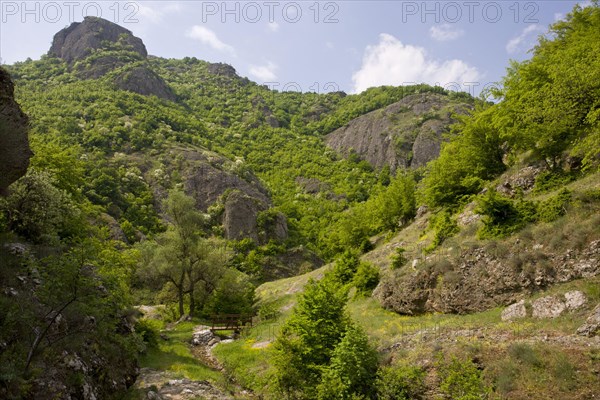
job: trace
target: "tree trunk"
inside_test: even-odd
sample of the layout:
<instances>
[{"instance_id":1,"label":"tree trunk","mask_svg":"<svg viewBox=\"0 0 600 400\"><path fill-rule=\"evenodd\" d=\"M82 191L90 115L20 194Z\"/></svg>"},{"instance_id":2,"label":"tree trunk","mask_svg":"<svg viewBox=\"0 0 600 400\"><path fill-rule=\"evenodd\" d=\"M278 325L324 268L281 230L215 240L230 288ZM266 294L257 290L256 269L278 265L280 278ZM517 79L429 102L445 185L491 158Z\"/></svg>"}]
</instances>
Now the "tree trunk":
<instances>
[{"instance_id":1,"label":"tree trunk","mask_svg":"<svg viewBox=\"0 0 600 400\"><path fill-rule=\"evenodd\" d=\"M179 309L179 318L181 318L184 314L184 292L183 287L182 285L178 287L178 291Z\"/></svg>"},{"instance_id":2,"label":"tree trunk","mask_svg":"<svg viewBox=\"0 0 600 400\"><path fill-rule=\"evenodd\" d=\"M190 302L190 309L189 313L190 317L193 317L194 315L195 307L194 290L194 286L195 286L193 282L190 282L189 290Z\"/></svg>"}]
</instances>

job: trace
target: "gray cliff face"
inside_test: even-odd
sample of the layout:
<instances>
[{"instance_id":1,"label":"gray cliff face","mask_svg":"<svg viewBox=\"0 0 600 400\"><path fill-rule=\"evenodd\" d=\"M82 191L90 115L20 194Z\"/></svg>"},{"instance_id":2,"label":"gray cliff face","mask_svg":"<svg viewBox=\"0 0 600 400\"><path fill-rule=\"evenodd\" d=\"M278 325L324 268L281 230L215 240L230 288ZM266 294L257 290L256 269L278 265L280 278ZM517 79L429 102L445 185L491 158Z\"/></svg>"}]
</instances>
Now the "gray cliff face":
<instances>
[{"instance_id":1,"label":"gray cliff face","mask_svg":"<svg viewBox=\"0 0 600 400\"><path fill-rule=\"evenodd\" d=\"M351 152L356 152L359 157L367 161L376 168L381 168L387 165L393 170L400 168L417 168L436 158L439 154L442 141L442 135L455 120L451 117L455 113L464 114L471 107L466 104L453 101L444 95L432 93L411 95L383 109L373 111L357 118L326 136L327 145L343 155L347 156Z\"/></svg>"},{"instance_id":2,"label":"gray cliff face","mask_svg":"<svg viewBox=\"0 0 600 400\"><path fill-rule=\"evenodd\" d=\"M224 236L228 239L237 239L250 238L259 243L266 243L271 239L284 240L288 237L287 221L281 213L275 213L259 227L259 214L271 210L272 202L268 191L254 174L239 164L231 161L213 152L192 146L178 146L172 148L163 156L165 172L170 175L174 173L180 174L183 188L186 194L194 198L197 210L207 213L211 206L220 205L222 212L218 217L218 222L222 225ZM155 171L152 166L139 165L140 169L145 172L155 195L156 206L160 207L161 202L168 194L166 189L152 177Z\"/></svg>"},{"instance_id":3,"label":"gray cliff face","mask_svg":"<svg viewBox=\"0 0 600 400\"><path fill-rule=\"evenodd\" d=\"M104 41L114 43L118 42L120 38L145 60L148 54L145 46L141 39L133 36L132 32L114 23L100 18L92 17L85 17L83 22L74 22L68 27L58 32L54 37L52 45L49 51L49 55L63 59L71 66L77 61L84 59L94 51L105 47Z\"/></svg>"},{"instance_id":4,"label":"gray cliff face","mask_svg":"<svg viewBox=\"0 0 600 400\"><path fill-rule=\"evenodd\" d=\"M25 174L29 165L29 160L32 155L29 145L28 138L28 119L14 99L14 85L9 75L4 69L0 68L0 195L4 194L9 185Z\"/></svg>"}]
</instances>

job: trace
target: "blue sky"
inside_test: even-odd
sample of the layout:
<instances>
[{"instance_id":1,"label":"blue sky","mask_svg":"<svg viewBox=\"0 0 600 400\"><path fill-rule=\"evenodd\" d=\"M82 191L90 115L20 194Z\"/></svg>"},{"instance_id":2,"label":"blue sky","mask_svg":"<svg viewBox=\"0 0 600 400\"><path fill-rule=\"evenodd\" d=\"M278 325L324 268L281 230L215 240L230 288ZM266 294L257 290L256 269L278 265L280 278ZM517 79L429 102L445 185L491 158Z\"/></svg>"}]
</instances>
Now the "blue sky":
<instances>
[{"instance_id":1,"label":"blue sky","mask_svg":"<svg viewBox=\"0 0 600 400\"><path fill-rule=\"evenodd\" d=\"M522 60L529 56L528 51L536 42L537 36L546 32L548 25L567 14L577 2L573 1L266 1L133 1L126 2L104 1L81 1L29 2L0 0L0 55L2 63L9 64L29 58L37 59L49 49L54 33L87 15L101 16L125 27L143 40L150 54L168 58L195 57L212 62L225 62L234 66L240 75L281 90L323 91L340 90L353 93L384 84L396 85L422 82L479 93L482 87L493 84L501 78L510 59Z\"/></svg>"}]
</instances>

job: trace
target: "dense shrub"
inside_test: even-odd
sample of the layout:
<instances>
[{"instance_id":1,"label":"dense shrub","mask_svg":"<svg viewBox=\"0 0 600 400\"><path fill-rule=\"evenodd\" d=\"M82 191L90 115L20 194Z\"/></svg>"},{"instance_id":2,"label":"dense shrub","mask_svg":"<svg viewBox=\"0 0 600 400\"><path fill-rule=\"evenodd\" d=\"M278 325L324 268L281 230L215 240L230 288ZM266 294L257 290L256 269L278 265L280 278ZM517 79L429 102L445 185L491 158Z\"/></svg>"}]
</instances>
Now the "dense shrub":
<instances>
[{"instance_id":1,"label":"dense shrub","mask_svg":"<svg viewBox=\"0 0 600 400\"><path fill-rule=\"evenodd\" d=\"M366 296L370 295L371 293L379 283L380 276L379 269L371 264L366 262L361 262L352 281L357 290L356 295L359 296L361 295Z\"/></svg>"},{"instance_id":2,"label":"dense shrub","mask_svg":"<svg viewBox=\"0 0 600 400\"><path fill-rule=\"evenodd\" d=\"M397 366L390 366L381 368L378 373L376 384L378 400L416 400L421 399L425 391L425 382L424 384L425 372L420 367L399 365Z\"/></svg>"}]
</instances>

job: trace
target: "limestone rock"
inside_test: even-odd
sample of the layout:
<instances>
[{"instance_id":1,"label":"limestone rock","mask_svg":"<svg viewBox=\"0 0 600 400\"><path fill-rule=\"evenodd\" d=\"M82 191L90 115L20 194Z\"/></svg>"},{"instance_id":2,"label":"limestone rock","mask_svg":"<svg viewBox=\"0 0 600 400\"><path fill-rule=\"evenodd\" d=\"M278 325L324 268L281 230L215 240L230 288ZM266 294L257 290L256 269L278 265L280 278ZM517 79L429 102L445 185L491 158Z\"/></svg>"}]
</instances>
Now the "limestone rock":
<instances>
[{"instance_id":1,"label":"limestone rock","mask_svg":"<svg viewBox=\"0 0 600 400\"><path fill-rule=\"evenodd\" d=\"M357 118L326 136L327 145L343 155L347 155L354 150L359 156L378 169L388 164L393 171L399 168L414 168L422 166L438 156L442 141L442 135L453 121L452 113L465 113L471 106L464 103L460 104L452 101L446 96L434 93L424 93L411 95L385 108L373 111Z\"/></svg>"},{"instance_id":2,"label":"limestone rock","mask_svg":"<svg viewBox=\"0 0 600 400\"><path fill-rule=\"evenodd\" d=\"M172 101L176 101L176 97L171 89L162 78L147 66L137 66L137 67L124 71L117 76L114 81L117 87L121 89L147 96L150 95L154 95L159 98Z\"/></svg>"},{"instance_id":3,"label":"limestone rock","mask_svg":"<svg viewBox=\"0 0 600 400\"><path fill-rule=\"evenodd\" d=\"M522 300L509 306L502 311L501 317L502 321L512 321L516 319L523 318L527 316L527 311L525 306L525 302L526 301Z\"/></svg>"},{"instance_id":4,"label":"limestone rock","mask_svg":"<svg viewBox=\"0 0 600 400\"><path fill-rule=\"evenodd\" d=\"M208 65L208 72L212 74L232 78L238 77L237 73L234 67L230 65L223 63L212 63Z\"/></svg>"},{"instance_id":5,"label":"limestone rock","mask_svg":"<svg viewBox=\"0 0 600 400\"><path fill-rule=\"evenodd\" d=\"M221 340L216 336L214 334L211 330L204 326L198 326L194 332L192 338L192 344L195 346L209 346L211 342L215 343Z\"/></svg>"},{"instance_id":6,"label":"limestone rock","mask_svg":"<svg viewBox=\"0 0 600 400\"><path fill-rule=\"evenodd\" d=\"M564 294L566 300L565 304L568 310L576 310L582 307L587 303L587 299L584 293L580 291L571 291Z\"/></svg>"},{"instance_id":7,"label":"limestone rock","mask_svg":"<svg viewBox=\"0 0 600 400\"><path fill-rule=\"evenodd\" d=\"M29 145L28 136L28 119L14 99L14 85L8 73L2 68L0 68L0 195L4 194L9 185L25 174L29 165L29 160L32 155Z\"/></svg>"},{"instance_id":8,"label":"limestone rock","mask_svg":"<svg viewBox=\"0 0 600 400\"><path fill-rule=\"evenodd\" d=\"M233 240L239 240L245 238L250 238L258 243L257 219L258 213L263 207L253 198L246 195L239 191L233 191L227 198L224 205L225 209L223 216L223 225L226 238Z\"/></svg>"},{"instance_id":9,"label":"limestone rock","mask_svg":"<svg viewBox=\"0 0 600 400\"><path fill-rule=\"evenodd\" d=\"M532 304L532 313L533 317L538 318L555 318L561 315L565 311L566 307L565 303L556 297L552 296L547 296L535 300Z\"/></svg>"},{"instance_id":10,"label":"limestone rock","mask_svg":"<svg viewBox=\"0 0 600 400\"><path fill-rule=\"evenodd\" d=\"M105 48L106 42L115 43L121 40L135 52L145 59L147 56L147 50L142 40L134 36L132 32L114 23L101 18L93 17L85 17L83 22L74 22L68 27L55 34L52 45L49 51L49 55L61 58L71 65L77 61L85 58L91 54L94 50Z\"/></svg>"},{"instance_id":11,"label":"limestone rock","mask_svg":"<svg viewBox=\"0 0 600 400\"><path fill-rule=\"evenodd\" d=\"M600 332L600 303L594 309L587 319L585 323L576 330L579 335L590 337L596 335Z\"/></svg>"}]
</instances>

